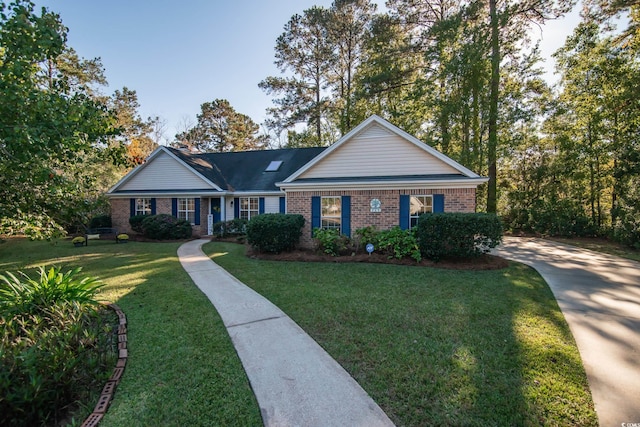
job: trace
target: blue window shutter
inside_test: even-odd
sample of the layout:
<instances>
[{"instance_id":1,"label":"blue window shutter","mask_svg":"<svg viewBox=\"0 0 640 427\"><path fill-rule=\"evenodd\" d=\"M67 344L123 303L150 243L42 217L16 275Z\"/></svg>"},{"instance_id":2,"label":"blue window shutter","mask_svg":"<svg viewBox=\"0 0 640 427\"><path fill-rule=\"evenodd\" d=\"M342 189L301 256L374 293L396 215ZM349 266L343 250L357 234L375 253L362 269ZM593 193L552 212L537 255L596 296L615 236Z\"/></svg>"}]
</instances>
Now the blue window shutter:
<instances>
[{"instance_id":1,"label":"blue window shutter","mask_svg":"<svg viewBox=\"0 0 640 427\"><path fill-rule=\"evenodd\" d=\"M156 215L156 198L151 198L151 215Z\"/></svg>"},{"instance_id":2,"label":"blue window shutter","mask_svg":"<svg viewBox=\"0 0 640 427\"><path fill-rule=\"evenodd\" d=\"M195 208L194 225L200 225L200 211L201 199L199 198L195 198Z\"/></svg>"},{"instance_id":3,"label":"blue window shutter","mask_svg":"<svg viewBox=\"0 0 640 427\"><path fill-rule=\"evenodd\" d=\"M136 200L135 198L130 198L130 217L131 217L135 216Z\"/></svg>"},{"instance_id":4,"label":"blue window shutter","mask_svg":"<svg viewBox=\"0 0 640 427\"><path fill-rule=\"evenodd\" d=\"M410 203L410 195L400 195L399 218L399 225L401 229L405 230L409 229L409 225Z\"/></svg>"},{"instance_id":5,"label":"blue window shutter","mask_svg":"<svg viewBox=\"0 0 640 427\"><path fill-rule=\"evenodd\" d=\"M280 197L279 200L279 212L284 214L285 212L286 214L286 198L284 197Z\"/></svg>"},{"instance_id":6,"label":"blue window shutter","mask_svg":"<svg viewBox=\"0 0 640 427\"><path fill-rule=\"evenodd\" d=\"M349 237L351 236L350 228L351 214L351 206L350 202L351 196L342 196L341 201L341 211L342 209L341 218L341 233Z\"/></svg>"},{"instance_id":7,"label":"blue window shutter","mask_svg":"<svg viewBox=\"0 0 640 427\"><path fill-rule=\"evenodd\" d=\"M234 219L240 217L240 205L239 198L234 198Z\"/></svg>"},{"instance_id":8,"label":"blue window shutter","mask_svg":"<svg viewBox=\"0 0 640 427\"><path fill-rule=\"evenodd\" d=\"M434 194L433 197L433 212L436 213L440 213L444 212L444 194Z\"/></svg>"},{"instance_id":9,"label":"blue window shutter","mask_svg":"<svg viewBox=\"0 0 640 427\"><path fill-rule=\"evenodd\" d=\"M321 222L321 198L318 196L313 196L311 202L312 202L311 211L311 225L312 237L314 228L320 228Z\"/></svg>"},{"instance_id":10,"label":"blue window shutter","mask_svg":"<svg viewBox=\"0 0 640 427\"><path fill-rule=\"evenodd\" d=\"M264 214L265 212L265 199L264 197L260 197L259 200L259 214Z\"/></svg>"},{"instance_id":11,"label":"blue window shutter","mask_svg":"<svg viewBox=\"0 0 640 427\"><path fill-rule=\"evenodd\" d=\"M177 198L172 198L172 215L175 217L177 217L178 213L178 205Z\"/></svg>"}]
</instances>

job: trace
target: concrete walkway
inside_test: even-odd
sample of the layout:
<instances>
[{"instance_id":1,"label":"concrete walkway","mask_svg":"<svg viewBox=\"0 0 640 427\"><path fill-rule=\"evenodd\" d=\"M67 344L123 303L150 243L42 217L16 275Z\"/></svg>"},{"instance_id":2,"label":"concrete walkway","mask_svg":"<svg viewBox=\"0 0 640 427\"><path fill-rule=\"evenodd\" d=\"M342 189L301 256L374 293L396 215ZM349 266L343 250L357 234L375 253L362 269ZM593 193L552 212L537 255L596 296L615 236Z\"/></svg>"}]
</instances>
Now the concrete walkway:
<instances>
[{"instance_id":1,"label":"concrete walkway","mask_svg":"<svg viewBox=\"0 0 640 427\"><path fill-rule=\"evenodd\" d=\"M201 246L209 240L196 240L184 244L177 250L180 262L196 284L211 301L222 318L246 372L258 402L265 426L394 426L389 418L347 372L292 320L277 307L238 280L212 261L201 251Z\"/></svg>"},{"instance_id":2,"label":"concrete walkway","mask_svg":"<svg viewBox=\"0 0 640 427\"><path fill-rule=\"evenodd\" d=\"M532 266L537 270L550 286L575 338L587 375L600 425L607 427L619 427L629 423L640 423L640 263L546 240L531 238L505 238L504 244L492 253Z\"/></svg>"}]
</instances>

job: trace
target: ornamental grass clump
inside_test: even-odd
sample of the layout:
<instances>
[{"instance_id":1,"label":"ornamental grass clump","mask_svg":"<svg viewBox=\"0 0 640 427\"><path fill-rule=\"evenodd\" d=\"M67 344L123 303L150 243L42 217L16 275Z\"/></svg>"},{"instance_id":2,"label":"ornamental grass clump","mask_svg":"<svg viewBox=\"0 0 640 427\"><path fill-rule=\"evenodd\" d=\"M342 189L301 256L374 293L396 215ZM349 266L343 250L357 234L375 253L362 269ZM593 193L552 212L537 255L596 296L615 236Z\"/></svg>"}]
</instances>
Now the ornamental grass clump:
<instances>
[{"instance_id":1,"label":"ornamental grass clump","mask_svg":"<svg viewBox=\"0 0 640 427\"><path fill-rule=\"evenodd\" d=\"M117 340L113 330L117 325L117 321L98 308L97 294L102 286L95 278L79 277L80 268L64 272L59 268L46 269L40 266L38 279L33 279L24 273L0 275L0 425L42 425L63 417L67 409L89 390L99 388L108 377L108 368L113 366L117 357Z\"/></svg>"}]
</instances>

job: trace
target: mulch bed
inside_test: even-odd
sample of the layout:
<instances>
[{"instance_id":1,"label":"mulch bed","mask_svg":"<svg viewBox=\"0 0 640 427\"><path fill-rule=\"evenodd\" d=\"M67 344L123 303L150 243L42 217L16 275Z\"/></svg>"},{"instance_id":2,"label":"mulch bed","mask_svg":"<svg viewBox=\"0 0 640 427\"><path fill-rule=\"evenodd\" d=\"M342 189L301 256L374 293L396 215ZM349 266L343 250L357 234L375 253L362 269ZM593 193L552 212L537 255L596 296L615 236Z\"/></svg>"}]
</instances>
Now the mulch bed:
<instances>
[{"instance_id":1,"label":"mulch bed","mask_svg":"<svg viewBox=\"0 0 640 427\"><path fill-rule=\"evenodd\" d=\"M254 259L281 261L314 262L353 263L379 263L401 265L429 267L458 270L495 270L507 268L509 263L503 258L491 255L485 254L478 257L461 259L457 258L442 259L437 262L429 260L423 260L419 263L412 259L408 258L402 259L390 258L386 255L377 253L334 256L319 253L309 250L297 250L290 252L278 254L262 253L255 251L251 247L247 247L247 256Z\"/></svg>"}]
</instances>

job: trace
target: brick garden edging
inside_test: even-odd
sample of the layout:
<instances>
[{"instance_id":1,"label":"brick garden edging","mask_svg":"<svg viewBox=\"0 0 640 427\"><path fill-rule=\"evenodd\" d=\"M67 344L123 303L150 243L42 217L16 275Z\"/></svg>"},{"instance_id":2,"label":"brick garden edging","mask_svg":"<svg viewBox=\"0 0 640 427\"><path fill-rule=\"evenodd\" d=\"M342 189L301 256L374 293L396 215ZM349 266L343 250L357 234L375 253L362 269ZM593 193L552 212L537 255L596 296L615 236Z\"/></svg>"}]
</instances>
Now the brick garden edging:
<instances>
[{"instance_id":1,"label":"brick garden edging","mask_svg":"<svg viewBox=\"0 0 640 427\"><path fill-rule=\"evenodd\" d=\"M119 383L125 368L128 356L127 343L127 337L126 316L119 306L110 302L107 307L111 308L117 315L119 320L118 331L118 345L119 357L112 375L109 379L104 387L96 405L93 411L80 427L96 427L103 417L106 412L115 392L116 388Z\"/></svg>"}]
</instances>

